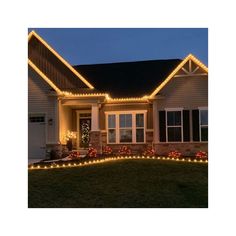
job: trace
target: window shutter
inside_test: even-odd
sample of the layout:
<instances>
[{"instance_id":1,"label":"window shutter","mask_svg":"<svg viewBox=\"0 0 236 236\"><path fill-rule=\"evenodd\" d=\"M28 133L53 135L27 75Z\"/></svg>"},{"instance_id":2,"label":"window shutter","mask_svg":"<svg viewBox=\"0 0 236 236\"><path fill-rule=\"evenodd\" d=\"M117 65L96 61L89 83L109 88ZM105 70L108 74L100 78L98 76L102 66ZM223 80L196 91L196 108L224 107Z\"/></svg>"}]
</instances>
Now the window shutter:
<instances>
[{"instance_id":1,"label":"window shutter","mask_svg":"<svg viewBox=\"0 0 236 236\"><path fill-rule=\"evenodd\" d=\"M166 142L166 115L165 111L159 111L159 128L160 142Z\"/></svg>"},{"instance_id":2,"label":"window shutter","mask_svg":"<svg viewBox=\"0 0 236 236\"><path fill-rule=\"evenodd\" d=\"M189 110L183 110L183 138L184 142L186 142L190 141L190 125L189 114Z\"/></svg>"},{"instance_id":3,"label":"window shutter","mask_svg":"<svg viewBox=\"0 0 236 236\"><path fill-rule=\"evenodd\" d=\"M193 137L193 141L197 141L201 140L199 138L199 110L192 110L192 125Z\"/></svg>"}]
</instances>

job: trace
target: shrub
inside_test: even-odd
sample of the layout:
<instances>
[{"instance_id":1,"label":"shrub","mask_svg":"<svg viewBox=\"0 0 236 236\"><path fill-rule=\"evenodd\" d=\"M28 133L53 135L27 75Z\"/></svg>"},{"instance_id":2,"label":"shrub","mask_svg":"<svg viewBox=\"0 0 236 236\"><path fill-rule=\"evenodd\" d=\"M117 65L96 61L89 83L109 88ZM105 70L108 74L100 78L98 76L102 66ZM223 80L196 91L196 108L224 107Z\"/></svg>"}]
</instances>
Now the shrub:
<instances>
[{"instance_id":1,"label":"shrub","mask_svg":"<svg viewBox=\"0 0 236 236\"><path fill-rule=\"evenodd\" d=\"M51 160L58 159L61 157L59 156L57 151L54 149L53 148L50 152L50 158Z\"/></svg>"},{"instance_id":2,"label":"shrub","mask_svg":"<svg viewBox=\"0 0 236 236\"><path fill-rule=\"evenodd\" d=\"M65 158L65 157L69 156L70 153L69 152L68 148L65 146L63 146L62 149L62 153L61 158Z\"/></svg>"},{"instance_id":3,"label":"shrub","mask_svg":"<svg viewBox=\"0 0 236 236\"><path fill-rule=\"evenodd\" d=\"M207 152L202 151L198 151L195 155L196 158L201 158L199 159L204 158L208 158Z\"/></svg>"},{"instance_id":4,"label":"shrub","mask_svg":"<svg viewBox=\"0 0 236 236\"><path fill-rule=\"evenodd\" d=\"M103 154L107 155L112 154L113 151L111 147L109 146L104 146L103 149Z\"/></svg>"},{"instance_id":5,"label":"shrub","mask_svg":"<svg viewBox=\"0 0 236 236\"><path fill-rule=\"evenodd\" d=\"M121 146L119 150L119 154L122 155L130 155L132 153L130 148L127 146Z\"/></svg>"},{"instance_id":6,"label":"shrub","mask_svg":"<svg viewBox=\"0 0 236 236\"><path fill-rule=\"evenodd\" d=\"M151 147L147 147L147 148L143 153L144 156L153 156L155 154L155 150Z\"/></svg>"},{"instance_id":7,"label":"shrub","mask_svg":"<svg viewBox=\"0 0 236 236\"><path fill-rule=\"evenodd\" d=\"M175 150L176 151L170 151L168 155L168 157L173 158L179 158L181 156L181 152L179 152Z\"/></svg>"},{"instance_id":8,"label":"shrub","mask_svg":"<svg viewBox=\"0 0 236 236\"><path fill-rule=\"evenodd\" d=\"M78 151L74 151L70 153L69 157L73 160L79 159L80 155L79 157L80 153Z\"/></svg>"},{"instance_id":9,"label":"shrub","mask_svg":"<svg viewBox=\"0 0 236 236\"><path fill-rule=\"evenodd\" d=\"M51 151L50 152L50 159L52 160L56 159L60 159L62 155L62 149L61 145L59 145L54 147L53 147Z\"/></svg>"},{"instance_id":10,"label":"shrub","mask_svg":"<svg viewBox=\"0 0 236 236\"><path fill-rule=\"evenodd\" d=\"M88 151L87 156L90 157L97 157L97 149L91 147L91 148L88 149Z\"/></svg>"}]
</instances>

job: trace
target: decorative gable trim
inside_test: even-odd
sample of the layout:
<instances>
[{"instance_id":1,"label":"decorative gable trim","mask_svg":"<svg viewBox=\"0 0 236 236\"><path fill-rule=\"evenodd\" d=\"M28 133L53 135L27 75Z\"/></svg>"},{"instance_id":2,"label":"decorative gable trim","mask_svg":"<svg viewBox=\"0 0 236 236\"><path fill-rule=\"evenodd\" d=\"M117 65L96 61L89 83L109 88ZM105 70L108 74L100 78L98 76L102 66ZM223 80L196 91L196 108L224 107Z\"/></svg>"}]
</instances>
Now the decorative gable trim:
<instances>
[{"instance_id":1,"label":"decorative gable trim","mask_svg":"<svg viewBox=\"0 0 236 236\"><path fill-rule=\"evenodd\" d=\"M165 80L153 91L149 97L149 98L153 98L170 80L175 77L177 73L181 70L186 74L180 75L181 76L186 76L193 75L200 67L205 73L206 71L206 75L208 74L208 68L201 62L195 57L191 54L190 54L177 66ZM192 71L191 67L193 61L198 67ZM189 63L189 70L187 70L184 68L183 67L188 61ZM199 74L201 75L205 75L205 74Z\"/></svg>"},{"instance_id":2,"label":"decorative gable trim","mask_svg":"<svg viewBox=\"0 0 236 236\"><path fill-rule=\"evenodd\" d=\"M94 87L80 74L63 58L50 46L49 46L47 42L40 37L35 31L31 31L29 35L28 36L28 43L32 37L32 36L36 37L39 41L53 53L65 66L69 69L83 82L91 89L94 89Z\"/></svg>"}]
</instances>

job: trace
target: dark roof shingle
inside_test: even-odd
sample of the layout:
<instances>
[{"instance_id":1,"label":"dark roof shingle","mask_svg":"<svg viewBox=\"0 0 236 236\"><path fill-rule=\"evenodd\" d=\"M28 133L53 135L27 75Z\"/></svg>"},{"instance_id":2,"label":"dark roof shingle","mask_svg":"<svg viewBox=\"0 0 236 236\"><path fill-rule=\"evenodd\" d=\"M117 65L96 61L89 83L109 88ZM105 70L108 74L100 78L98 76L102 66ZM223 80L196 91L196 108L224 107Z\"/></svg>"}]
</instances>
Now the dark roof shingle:
<instances>
[{"instance_id":1,"label":"dark roof shingle","mask_svg":"<svg viewBox=\"0 0 236 236\"><path fill-rule=\"evenodd\" d=\"M74 68L88 80L97 90L101 92L105 92L109 93L113 97L140 97L151 94L156 87L163 82L166 77L175 69L182 60L178 59L171 59L167 60L153 60L147 61L127 62L104 64L82 65L74 66Z\"/></svg>"}]
</instances>

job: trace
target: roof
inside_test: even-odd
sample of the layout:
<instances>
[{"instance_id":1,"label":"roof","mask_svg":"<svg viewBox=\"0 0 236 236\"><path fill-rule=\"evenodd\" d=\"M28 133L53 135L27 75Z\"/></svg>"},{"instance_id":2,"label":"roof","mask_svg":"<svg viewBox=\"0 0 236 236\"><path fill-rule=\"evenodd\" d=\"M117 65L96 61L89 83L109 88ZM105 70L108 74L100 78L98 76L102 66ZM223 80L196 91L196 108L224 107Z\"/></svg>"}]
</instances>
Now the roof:
<instances>
[{"instance_id":1,"label":"roof","mask_svg":"<svg viewBox=\"0 0 236 236\"><path fill-rule=\"evenodd\" d=\"M74 96L78 97L93 96L104 96L110 102L143 101L152 98L154 98L169 81L175 77L182 67L189 63L189 69L188 73L191 75L201 68L204 73L198 73L198 75L204 75L208 74L208 68L194 56L190 54L183 59L154 60L130 62L125 62L102 64L82 65L72 66L64 59L36 33L33 30L28 36L28 47L29 51L28 59L28 63L58 94L62 94L66 96ZM192 71L191 62L193 62L198 66Z\"/></svg>"},{"instance_id":2,"label":"roof","mask_svg":"<svg viewBox=\"0 0 236 236\"><path fill-rule=\"evenodd\" d=\"M88 78L91 83L99 92L108 93L113 97L119 98L120 97L140 97L151 94L156 87L160 85L173 70L180 64L182 60L178 59L170 59L168 60L151 60L147 61L125 62L114 63L104 64L80 65L74 66L75 69L86 78Z\"/></svg>"}]
</instances>

